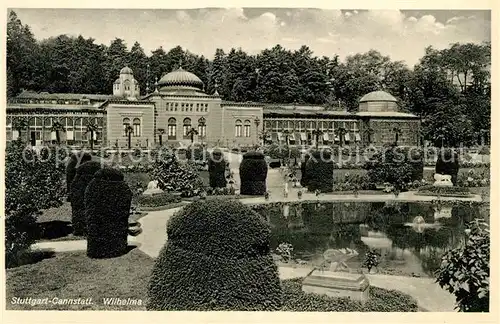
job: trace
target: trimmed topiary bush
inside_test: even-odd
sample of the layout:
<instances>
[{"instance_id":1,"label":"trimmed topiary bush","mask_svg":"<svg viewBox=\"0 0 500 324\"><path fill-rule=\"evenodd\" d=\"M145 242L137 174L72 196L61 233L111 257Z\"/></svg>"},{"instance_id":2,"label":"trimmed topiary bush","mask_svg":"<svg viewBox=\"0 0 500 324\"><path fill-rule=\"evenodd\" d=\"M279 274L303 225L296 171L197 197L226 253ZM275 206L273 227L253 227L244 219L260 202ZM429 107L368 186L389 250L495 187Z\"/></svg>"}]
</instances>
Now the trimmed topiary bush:
<instances>
[{"instance_id":1,"label":"trimmed topiary bush","mask_svg":"<svg viewBox=\"0 0 500 324\"><path fill-rule=\"evenodd\" d=\"M394 189L399 191L403 190L407 190L408 186L412 181L412 177L415 171L409 160L407 153L399 147L393 145L384 147L382 151L375 154L367 161L363 167L368 171L367 175L372 183L381 184L388 183L394 187Z\"/></svg>"},{"instance_id":2,"label":"trimmed topiary bush","mask_svg":"<svg viewBox=\"0 0 500 324\"><path fill-rule=\"evenodd\" d=\"M267 310L279 310L282 298L281 289L277 268L270 254L270 227L260 216L249 207L235 200L214 199L195 202L187 206L171 218L167 227L168 241L161 251L154 265L148 289L148 310L188 310L195 311L218 310L250 311Z\"/></svg>"},{"instance_id":3,"label":"trimmed topiary bush","mask_svg":"<svg viewBox=\"0 0 500 324\"><path fill-rule=\"evenodd\" d=\"M66 182L68 198L68 202L70 199L71 184L76 174L76 168L86 162L91 161L92 157L89 153L85 153L79 152L81 153L71 155L66 167Z\"/></svg>"},{"instance_id":4,"label":"trimmed topiary bush","mask_svg":"<svg viewBox=\"0 0 500 324\"><path fill-rule=\"evenodd\" d=\"M124 178L123 174L117 170L109 168L105 168L95 173L94 178L89 184L85 192L85 214L87 218L87 255L92 258L105 258L116 257L125 254L127 250L128 221L132 197L132 193Z\"/></svg>"},{"instance_id":5,"label":"trimmed topiary bush","mask_svg":"<svg viewBox=\"0 0 500 324\"><path fill-rule=\"evenodd\" d=\"M226 167L226 162L223 155L222 151L214 151L210 156L208 161L209 181L209 186L212 188L226 188L227 183L225 175Z\"/></svg>"},{"instance_id":6,"label":"trimmed topiary bush","mask_svg":"<svg viewBox=\"0 0 500 324\"><path fill-rule=\"evenodd\" d=\"M72 217L73 235L83 236L86 235L86 225L85 206L84 202L85 196L85 191L88 185L93 178L95 173L101 169L101 164L94 161L89 161L79 166L76 170L76 174L71 184L70 199L72 211Z\"/></svg>"},{"instance_id":7,"label":"trimmed topiary bush","mask_svg":"<svg viewBox=\"0 0 500 324\"><path fill-rule=\"evenodd\" d=\"M334 163L331 156L330 152L314 152L309 160L307 161L306 168L307 179L306 184L308 191L312 191L319 190L324 193L325 192L333 192L333 175Z\"/></svg>"},{"instance_id":8,"label":"trimmed topiary bush","mask_svg":"<svg viewBox=\"0 0 500 324\"><path fill-rule=\"evenodd\" d=\"M454 186L457 185L458 174L459 170L459 157L457 153L453 150L448 148L445 148L439 152L436 163L436 167L435 172L439 174L447 175L451 175L451 180Z\"/></svg>"},{"instance_id":9,"label":"trimmed topiary bush","mask_svg":"<svg viewBox=\"0 0 500 324\"><path fill-rule=\"evenodd\" d=\"M266 191L266 183L268 167L265 158L264 154L260 152L249 152L243 155L243 159L240 165L240 178L241 182L240 195L263 195Z\"/></svg>"}]
</instances>

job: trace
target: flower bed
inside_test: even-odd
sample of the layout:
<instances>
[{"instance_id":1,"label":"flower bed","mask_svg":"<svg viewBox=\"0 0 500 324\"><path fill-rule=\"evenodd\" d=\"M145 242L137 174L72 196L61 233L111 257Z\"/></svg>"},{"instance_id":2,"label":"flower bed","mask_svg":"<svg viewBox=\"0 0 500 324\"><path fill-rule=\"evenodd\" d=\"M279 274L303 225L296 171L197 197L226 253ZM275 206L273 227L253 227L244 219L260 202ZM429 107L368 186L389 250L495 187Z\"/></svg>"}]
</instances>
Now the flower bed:
<instances>
[{"instance_id":1,"label":"flower bed","mask_svg":"<svg viewBox=\"0 0 500 324\"><path fill-rule=\"evenodd\" d=\"M418 306L416 301L410 296L394 290L387 290L376 287L370 287L370 297L364 305L357 301L347 298L335 298L324 295L312 294L306 294L301 289L302 277L295 279L282 280L283 298L283 302L282 311L290 311L305 312L309 311L330 312L414 312L418 311Z\"/></svg>"},{"instance_id":2,"label":"flower bed","mask_svg":"<svg viewBox=\"0 0 500 324\"><path fill-rule=\"evenodd\" d=\"M418 195L436 196L436 195L448 197L470 197L472 196L468 188L460 187L438 187L431 185L420 187L416 193Z\"/></svg>"}]
</instances>

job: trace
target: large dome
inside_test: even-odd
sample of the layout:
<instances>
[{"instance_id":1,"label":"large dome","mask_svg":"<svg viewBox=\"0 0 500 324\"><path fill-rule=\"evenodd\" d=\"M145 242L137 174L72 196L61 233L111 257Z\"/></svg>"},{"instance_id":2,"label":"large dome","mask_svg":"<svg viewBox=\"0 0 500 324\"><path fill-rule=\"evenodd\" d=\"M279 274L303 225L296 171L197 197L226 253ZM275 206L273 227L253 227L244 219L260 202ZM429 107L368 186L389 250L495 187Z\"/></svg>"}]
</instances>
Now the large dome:
<instances>
[{"instance_id":1,"label":"large dome","mask_svg":"<svg viewBox=\"0 0 500 324\"><path fill-rule=\"evenodd\" d=\"M193 88L201 90L203 87L203 83L199 77L192 73L185 70L180 67L180 68L169 73L163 76L158 82L158 86L161 87L188 88Z\"/></svg>"},{"instance_id":2,"label":"large dome","mask_svg":"<svg viewBox=\"0 0 500 324\"><path fill-rule=\"evenodd\" d=\"M390 94L384 91L373 91L363 96L359 101L360 103L363 102L397 102L397 99Z\"/></svg>"},{"instance_id":3,"label":"large dome","mask_svg":"<svg viewBox=\"0 0 500 324\"><path fill-rule=\"evenodd\" d=\"M120 74L133 74L133 73L132 69L127 66L125 66L125 67L121 69Z\"/></svg>"}]
</instances>

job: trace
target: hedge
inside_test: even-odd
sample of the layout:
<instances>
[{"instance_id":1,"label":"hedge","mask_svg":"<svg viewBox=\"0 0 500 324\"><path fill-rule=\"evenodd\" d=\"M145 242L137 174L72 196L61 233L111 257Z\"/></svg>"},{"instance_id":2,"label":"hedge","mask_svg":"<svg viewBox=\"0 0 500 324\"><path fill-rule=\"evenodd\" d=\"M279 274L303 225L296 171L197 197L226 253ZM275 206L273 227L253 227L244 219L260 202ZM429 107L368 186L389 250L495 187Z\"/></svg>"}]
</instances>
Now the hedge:
<instances>
[{"instance_id":1,"label":"hedge","mask_svg":"<svg viewBox=\"0 0 500 324\"><path fill-rule=\"evenodd\" d=\"M364 305L358 301L348 298L330 297L326 295L314 294L306 293L301 290L302 278L282 280L283 294L283 302L282 311L290 311L305 312L309 311L322 312L418 312L418 304L412 297L394 290L387 290L373 286L369 287L370 293L370 298L366 301Z\"/></svg>"},{"instance_id":2,"label":"hedge","mask_svg":"<svg viewBox=\"0 0 500 324\"><path fill-rule=\"evenodd\" d=\"M437 158L435 172L439 174L447 175L451 175L451 180L453 185L457 185L457 181L460 163L458 154L454 150L450 149L442 149L439 153Z\"/></svg>"},{"instance_id":3,"label":"hedge","mask_svg":"<svg viewBox=\"0 0 500 324\"><path fill-rule=\"evenodd\" d=\"M219 151L214 151L210 156L208 161L209 181L209 186L212 188L225 188L227 184L225 175L226 167L226 162L223 156L223 153Z\"/></svg>"},{"instance_id":4,"label":"hedge","mask_svg":"<svg viewBox=\"0 0 500 324\"><path fill-rule=\"evenodd\" d=\"M263 195L266 191L266 183L268 167L265 158L264 154L259 152L249 152L243 155L243 159L240 165L240 170L239 168L241 184L240 193L242 195Z\"/></svg>"},{"instance_id":5,"label":"hedge","mask_svg":"<svg viewBox=\"0 0 500 324\"><path fill-rule=\"evenodd\" d=\"M232 310L236 311L253 310L279 310L282 296L277 267L270 254L270 227L258 214L238 201L232 200L212 199L204 201L197 201L185 207L172 217L167 227L168 241L161 251L154 265L148 288L147 310Z\"/></svg>"},{"instance_id":6,"label":"hedge","mask_svg":"<svg viewBox=\"0 0 500 324\"><path fill-rule=\"evenodd\" d=\"M136 199L135 203L141 207L154 207L165 206L173 203L177 203L181 201L181 198L177 195L169 193L160 193L149 196L150 195L141 195Z\"/></svg>"},{"instance_id":7,"label":"hedge","mask_svg":"<svg viewBox=\"0 0 500 324\"><path fill-rule=\"evenodd\" d=\"M309 160L307 161L306 168L307 179L306 184L308 191L312 191L319 190L322 192L333 192L333 175L334 163L329 152L314 152Z\"/></svg>"},{"instance_id":8,"label":"hedge","mask_svg":"<svg viewBox=\"0 0 500 324\"><path fill-rule=\"evenodd\" d=\"M108 167L97 172L85 191L85 213L88 222L87 249L87 256L94 258L103 258L116 257L125 254L127 250L128 220L131 206L132 193L124 179L123 174L119 171Z\"/></svg>"},{"instance_id":9,"label":"hedge","mask_svg":"<svg viewBox=\"0 0 500 324\"><path fill-rule=\"evenodd\" d=\"M92 156L88 153L83 153L83 155L80 151L80 153L71 155L71 156L66 167L66 182L68 197L68 202L70 198L71 184L76 174L76 168L80 165L91 160Z\"/></svg>"},{"instance_id":10,"label":"hedge","mask_svg":"<svg viewBox=\"0 0 500 324\"><path fill-rule=\"evenodd\" d=\"M72 211L72 219L73 235L85 236L86 232L86 225L85 206L84 201L86 188L93 178L94 174L101 169L101 164L94 161L89 161L79 166L76 170L76 174L71 184L70 199Z\"/></svg>"}]
</instances>

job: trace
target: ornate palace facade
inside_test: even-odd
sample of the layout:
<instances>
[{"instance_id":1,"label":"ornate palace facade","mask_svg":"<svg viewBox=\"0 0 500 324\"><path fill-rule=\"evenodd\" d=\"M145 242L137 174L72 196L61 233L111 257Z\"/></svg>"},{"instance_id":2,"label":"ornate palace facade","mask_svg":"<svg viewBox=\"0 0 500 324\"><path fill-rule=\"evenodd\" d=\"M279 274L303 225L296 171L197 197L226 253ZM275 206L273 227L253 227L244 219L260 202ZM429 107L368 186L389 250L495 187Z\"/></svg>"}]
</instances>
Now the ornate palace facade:
<instances>
[{"instance_id":1,"label":"ornate palace facade","mask_svg":"<svg viewBox=\"0 0 500 324\"><path fill-rule=\"evenodd\" d=\"M323 107L224 102L217 92L210 94L205 93L202 81L195 75L180 68L163 76L155 85L155 92L139 98L139 86L130 68L126 67L121 70L119 78L113 83L113 95L57 94L23 92L18 97L8 100L6 133L8 141L25 135L32 145L41 145L59 140L69 145L88 146L92 135L94 144L103 147L116 147L127 148L130 140L131 147L152 148L160 143L172 145L187 144L192 140L210 145L233 147L254 145L263 141L287 143L291 145L313 145L318 138L320 145L340 144L364 147L370 144L377 146L392 142L397 138L399 145L415 146L420 144L419 132L420 120L417 116L399 111L396 99L388 93L381 91L372 92L361 98L358 112L352 113L345 111L327 111Z\"/></svg>"}]
</instances>

